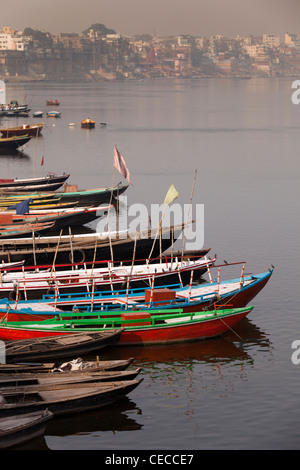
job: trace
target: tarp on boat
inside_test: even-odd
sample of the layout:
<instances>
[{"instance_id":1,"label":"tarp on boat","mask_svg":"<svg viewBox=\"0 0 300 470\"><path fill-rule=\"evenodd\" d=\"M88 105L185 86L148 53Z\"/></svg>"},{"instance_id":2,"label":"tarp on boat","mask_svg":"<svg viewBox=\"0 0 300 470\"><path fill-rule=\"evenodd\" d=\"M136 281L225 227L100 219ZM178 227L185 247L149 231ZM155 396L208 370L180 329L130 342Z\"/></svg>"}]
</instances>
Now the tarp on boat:
<instances>
[{"instance_id":1,"label":"tarp on boat","mask_svg":"<svg viewBox=\"0 0 300 470\"><path fill-rule=\"evenodd\" d=\"M29 198L13 206L10 206L9 209L16 209L16 214L18 215L29 214L29 205L34 201L30 198Z\"/></svg>"}]
</instances>

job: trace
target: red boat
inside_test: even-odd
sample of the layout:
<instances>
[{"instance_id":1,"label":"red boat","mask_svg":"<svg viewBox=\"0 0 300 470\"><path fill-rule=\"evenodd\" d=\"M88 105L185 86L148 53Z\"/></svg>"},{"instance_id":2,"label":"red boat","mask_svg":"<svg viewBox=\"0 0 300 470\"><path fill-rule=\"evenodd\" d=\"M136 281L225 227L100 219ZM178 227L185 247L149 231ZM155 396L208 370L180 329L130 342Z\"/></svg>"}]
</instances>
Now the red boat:
<instances>
[{"instance_id":1,"label":"red boat","mask_svg":"<svg viewBox=\"0 0 300 470\"><path fill-rule=\"evenodd\" d=\"M37 322L4 322L0 324L0 339L4 341L30 339L72 334L82 332L113 331L120 327L124 329L121 334L119 342L115 345L147 345L177 343L191 341L201 340L215 337L224 333L234 326L251 312L253 306L241 309L231 309L197 312L186 314L179 310L164 310L150 313L146 311L142 312L117 313L111 312L109 317L105 317L91 313L78 319L78 313L73 313L73 318L69 319L72 313L60 314L58 318Z\"/></svg>"},{"instance_id":2,"label":"red boat","mask_svg":"<svg viewBox=\"0 0 300 470\"><path fill-rule=\"evenodd\" d=\"M57 106L61 104L56 100L49 99L51 100L46 100L46 104L49 105L53 105Z\"/></svg>"}]
</instances>

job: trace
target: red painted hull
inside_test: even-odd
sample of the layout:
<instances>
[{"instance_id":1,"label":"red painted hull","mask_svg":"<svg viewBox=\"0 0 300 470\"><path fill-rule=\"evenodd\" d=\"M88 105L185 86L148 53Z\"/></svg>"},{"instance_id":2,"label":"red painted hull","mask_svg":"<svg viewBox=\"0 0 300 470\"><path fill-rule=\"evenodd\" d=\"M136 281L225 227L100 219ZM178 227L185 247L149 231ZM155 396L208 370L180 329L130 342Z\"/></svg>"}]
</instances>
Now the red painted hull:
<instances>
[{"instance_id":1,"label":"red painted hull","mask_svg":"<svg viewBox=\"0 0 300 470\"><path fill-rule=\"evenodd\" d=\"M249 312L248 310L242 314L237 314L226 318L226 320L216 318L212 320L192 325L190 324L183 326L164 328L159 328L159 327L148 330L125 331L121 333L120 341L118 342L117 346L136 345L151 345L160 344L179 343L183 342L203 340L219 336L227 331L243 319Z\"/></svg>"},{"instance_id":2,"label":"red painted hull","mask_svg":"<svg viewBox=\"0 0 300 470\"><path fill-rule=\"evenodd\" d=\"M9 322L11 322L31 321L31 322L44 320L53 318L56 315L53 313L48 314L50 315L44 315L46 314L40 315L36 314L24 313L16 312L18 311L12 312L10 311L8 314L4 312L0 312L0 322L2 318Z\"/></svg>"},{"instance_id":3,"label":"red painted hull","mask_svg":"<svg viewBox=\"0 0 300 470\"><path fill-rule=\"evenodd\" d=\"M224 318L214 317L205 321L176 325L169 324L168 326L160 327L159 325L152 328L138 328L134 330L125 329L121 334L120 341L116 344L121 346L125 345L144 345L163 344L202 340L218 336L224 333L243 319L253 308L249 308L249 310L229 315ZM58 335L66 335L81 331L79 328L75 330L71 329L63 331L46 330L36 328L30 330L14 328L10 328L4 325L0 327L0 339L5 341L12 340L18 340L48 337ZM88 332L87 328L82 331Z\"/></svg>"},{"instance_id":4,"label":"red painted hull","mask_svg":"<svg viewBox=\"0 0 300 470\"><path fill-rule=\"evenodd\" d=\"M247 306L257 295L265 286L271 277L267 277L260 282L254 285L250 285L247 289L239 291L227 297L220 302L217 306L219 308L242 308ZM183 308L183 312L203 311L209 306L210 302L202 302L197 305L191 305Z\"/></svg>"}]
</instances>

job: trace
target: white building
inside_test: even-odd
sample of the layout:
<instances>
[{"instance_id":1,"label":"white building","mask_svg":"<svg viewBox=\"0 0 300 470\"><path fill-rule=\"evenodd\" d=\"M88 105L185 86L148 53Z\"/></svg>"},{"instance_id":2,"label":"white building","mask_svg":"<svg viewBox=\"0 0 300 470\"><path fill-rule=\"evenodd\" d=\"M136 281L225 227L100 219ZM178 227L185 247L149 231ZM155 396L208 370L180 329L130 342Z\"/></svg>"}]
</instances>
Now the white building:
<instances>
[{"instance_id":1,"label":"white building","mask_svg":"<svg viewBox=\"0 0 300 470\"><path fill-rule=\"evenodd\" d=\"M278 47L280 43L280 37L273 34L263 34L263 43L265 46L274 47Z\"/></svg>"},{"instance_id":2,"label":"white building","mask_svg":"<svg viewBox=\"0 0 300 470\"><path fill-rule=\"evenodd\" d=\"M264 46L260 44L255 44L253 45L247 45L243 47L244 52L250 56L251 57L255 58L264 56L265 54Z\"/></svg>"},{"instance_id":3,"label":"white building","mask_svg":"<svg viewBox=\"0 0 300 470\"><path fill-rule=\"evenodd\" d=\"M12 33L0 32L0 50L5 50L24 51L26 48L28 43L29 42L24 40L24 38L18 36Z\"/></svg>"}]
</instances>

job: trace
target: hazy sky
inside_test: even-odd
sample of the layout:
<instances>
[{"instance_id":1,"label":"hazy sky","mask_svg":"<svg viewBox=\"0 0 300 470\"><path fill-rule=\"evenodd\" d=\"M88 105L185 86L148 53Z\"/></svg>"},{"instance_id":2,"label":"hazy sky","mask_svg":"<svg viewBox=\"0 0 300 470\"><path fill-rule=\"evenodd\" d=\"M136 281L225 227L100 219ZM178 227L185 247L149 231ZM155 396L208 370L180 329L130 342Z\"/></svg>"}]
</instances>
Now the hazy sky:
<instances>
[{"instance_id":1,"label":"hazy sky","mask_svg":"<svg viewBox=\"0 0 300 470\"><path fill-rule=\"evenodd\" d=\"M300 0L25 0L14 0L12 4L2 1L0 16L0 27L9 26L15 29L22 29L26 27L47 31L51 33L68 32L80 33L94 23L102 23L122 34L129 35L144 33L163 35L192 34L190 35L208 36L212 34L220 34L230 37L240 34L260 34L267 32L278 34L288 32L300 34Z\"/></svg>"}]
</instances>

